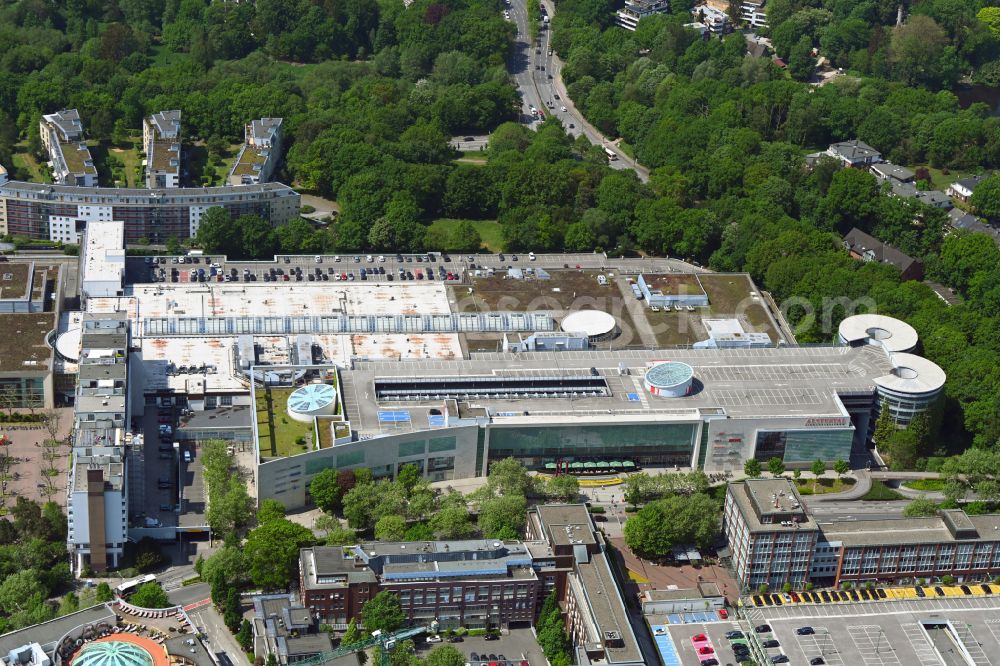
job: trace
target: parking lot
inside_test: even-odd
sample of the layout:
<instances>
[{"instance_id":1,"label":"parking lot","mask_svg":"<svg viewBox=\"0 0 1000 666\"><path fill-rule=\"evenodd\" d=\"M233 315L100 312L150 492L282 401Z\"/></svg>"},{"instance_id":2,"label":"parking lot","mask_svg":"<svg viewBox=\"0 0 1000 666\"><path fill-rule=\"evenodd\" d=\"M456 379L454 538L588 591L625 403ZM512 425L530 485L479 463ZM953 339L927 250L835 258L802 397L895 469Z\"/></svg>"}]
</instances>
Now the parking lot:
<instances>
[{"instance_id":1,"label":"parking lot","mask_svg":"<svg viewBox=\"0 0 1000 666\"><path fill-rule=\"evenodd\" d=\"M762 650L768 658L785 654L790 664L810 664L818 659L831 666L923 666L971 664L979 665L1000 664L1000 596L964 596L888 600L866 603L800 604L748 609L747 619L752 627L767 625L771 631L755 632L750 641L760 646L765 640L776 640L779 646ZM725 663L729 655L724 652L720 662Z\"/></svg>"},{"instance_id":2,"label":"parking lot","mask_svg":"<svg viewBox=\"0 0 1000 666\"><path fill-rule=\"evenodd\" d=\"M664 642L665 638L669 637L668 644L672 643L679 661L674 664L670 663L669 650L661 650L661 654L666 653L667 666L677 666L678 663L684 666L701 666L702 660L716 659L721 664L736 664L738 660L732 647L733 641L726 638L726 632L742 630L737 621L728 621L671 625L663 625L653 618L650 623L653 630L654 639L658 645ZM707 640L694 640L703 636ZM736 638L737 643L746 642ZM703 653L707 649L712 652Z\"/></svg>"},{"instance_id":3,"label":"parking lot","mask_svg":"<svg viewBox=\"0 0 1000 666\"><path fill-rule=\"evenodd\" d=\"M511 630L497 639L488 641L484 637L478 636L474 637L466 636L461 643L450 644L462 654L468 664L473 666L488 665L492 662L499 663L503 661L514 666L522 666L522 661L527 661L530 666L541 666L547 663L532 631L526 628ZM434 648L435 644L420 642L417 650L424 651ZM474 652L477 658L471 658Z\"/></svg>"},{"instance_id":4,"label":"parking lot","mask_svg":"<svg viewBox=\"0 0 1000 666\"><path fill-rule=\"evenodd\" d=\"M467 278L468 272L506 269L511 266L553 269L615 269L620 272L634 274L653 271L695 271L700 270L679 260L666 258L617 259L591 253L542 254L537 255L508 253L463 255L434 252L428 254L338 255L313 255L277 256L275 261L228 261L222 256L128 257L126 281L130 283L160 282L171 283L210 282L293 282L353 280L358 281L434 281L459 282Z\"/></svg>"}]
</instances>

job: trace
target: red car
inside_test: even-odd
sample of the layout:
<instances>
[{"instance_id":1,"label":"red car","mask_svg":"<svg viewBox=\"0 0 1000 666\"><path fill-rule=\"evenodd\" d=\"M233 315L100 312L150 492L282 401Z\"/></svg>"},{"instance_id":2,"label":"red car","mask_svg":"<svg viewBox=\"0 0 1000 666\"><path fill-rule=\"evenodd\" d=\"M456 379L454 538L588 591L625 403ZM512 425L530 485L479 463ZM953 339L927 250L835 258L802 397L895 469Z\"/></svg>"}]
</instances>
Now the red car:
<instances>
[{"instance_id":1,"label":"red car","mask_svg":"<svg viewBox=\"0 0 1000 666\"><path fill-rule=\"evenodd\" d=\"M714 649L709 646L703 646L698 649L698 653L702 655L708 655L714 653Z\"/></svg>"},{"instance_id":2,"label":"red car","mask_svg":"<svg viewBox=\"0 0 1000 666\"><path fill-rule=\"evenodd\" d=\"M692 641L697 642L704 642L708 640L705 634L697 634L692 637Z\"/></svg>"},{"instance_id":3,"label":"red car","mask_svg":"<svg viewBox=\"0 0 1000 666\"><path fill-rule=\"evenodd\" d=\"M719 611L719 615L720 619L727 619L728 617L728 611L725 609L720 609Z\"/></svg>"},{"instance_id":4,"label":"red car","mask_svg":"<svg viewBox=\"0 0 1000 666\"><path fill-rule=\"evenodd\" d=\"M344 273L341 273L341 280L345 281L348 279L347 276L346 272L342 272Z\"/></svg>"}]
</instances>

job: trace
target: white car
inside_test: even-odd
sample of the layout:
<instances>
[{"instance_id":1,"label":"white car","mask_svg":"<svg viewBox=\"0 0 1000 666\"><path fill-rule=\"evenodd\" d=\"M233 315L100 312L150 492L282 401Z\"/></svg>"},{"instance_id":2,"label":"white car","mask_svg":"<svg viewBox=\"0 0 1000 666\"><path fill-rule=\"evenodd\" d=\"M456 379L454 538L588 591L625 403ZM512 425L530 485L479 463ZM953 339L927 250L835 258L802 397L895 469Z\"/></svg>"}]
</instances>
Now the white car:
<instances>
[{"instance_id":1,"label":"white car","mask_svg":"<svg viewBox=\"0 0 1000 666\"><path fill-rule=\"evenodd\" d=\"M567 107L565 106L561 106L561 111L563 112L567 112Z\"/></svg>"},{"instance_id":2,"label":"white car","mask_svg":"<svg viewBox=\"0 0 1000 666\"><path fill-rule=\"evenodd\" d=\"M536 256L533 252L529 252L529 259L530 261L534 261L536 260Z\"/></svg>"},{"instance_id":3,"label":"white car","mask_svg":"<svg viewBox=\"0 0 1000 666\"><path fill-rule=\"evenodd\" d=\"M437 635L431 635L426 638L426 642L429 643L441 643L443 639L442 638L441 636Z\"/></svg>"}]
</instances>

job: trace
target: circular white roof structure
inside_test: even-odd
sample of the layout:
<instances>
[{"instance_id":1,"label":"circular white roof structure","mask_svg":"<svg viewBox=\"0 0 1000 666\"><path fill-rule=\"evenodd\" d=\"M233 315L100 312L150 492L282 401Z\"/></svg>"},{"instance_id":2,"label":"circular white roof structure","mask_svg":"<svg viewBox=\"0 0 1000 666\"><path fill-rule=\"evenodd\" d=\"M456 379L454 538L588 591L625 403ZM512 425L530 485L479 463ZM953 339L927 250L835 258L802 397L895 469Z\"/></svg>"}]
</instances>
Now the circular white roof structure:
<instances>
[{"instance_id":1,"label":"circular white roof structure","mask_svg":"<svg viewBox=\"0 0 1000 666\"><path fill-rule=\"evenodd\" d=\"M839 336L841 341L849 345L870 344L879 344L890 353L911 351L917 346L918 336L914 328L904 321L883 315L873 314L862 314L844 318L839 327Z\"/></svg>"},{"instance_id":2,"label":"circular white roof structure","mask_svg":"<svg viewBox=\"0 0 1000 666\"><path fill-rule=\"evenodd\" d=\"M82 329L79 325L68 329L57 337L55 341L55 351L65 360L71 362L78 362L80 357L82 340Z\"/></svg>"},{"instance_id":3,"label":"circular white roof structure","mask_svg":"<svg viewBox=\"0 0 1000 666\"><path fill-rule=\"evenodd\" d=\"M898 395L923 396L935 394L943 388L946 380L946 373L934 362L916 355L905 353L896 353L889 356L893 367L889 374L874 379L875 384L883 391Z\"/></svg>"},{"instance_id":4,"label":"circular white roof structure","mask_svg":"<svg viewBox=\"0 0 1000 666\"><path fill-rule=\"evenodd\" d=\"M671 397L679 397L687 394L692 384L694 375L692 367L685 363L673 361L659 362L646 370L644 381L647 391L655 395Z\"/></svg>"},{"instance_id":5,"label":"circular white roof structure","mask_svg":"<svg viewBox=\"0 0 1000 666\"><path fill-rule=\"evenodd\" d=\"M617 322L613 316L600 310L580 310L568 314L563 318L561 326L562 330L569 333L585 333L590 339L604 337L613 334L617 327Z\"/></svg>"},{"instance_id":6,"label":"circular white roof structure","mask_svg":"<svg viewBox=\"0 0 1000 666\"><path fill-rule=\"evenodd\" d=\"M287 399L287 411L292 418L299 421L310 421L316 416L335 414L337 406L337 390L332 386L321 382L304 386L296 390Z\"/></svg>"}]
</instances>

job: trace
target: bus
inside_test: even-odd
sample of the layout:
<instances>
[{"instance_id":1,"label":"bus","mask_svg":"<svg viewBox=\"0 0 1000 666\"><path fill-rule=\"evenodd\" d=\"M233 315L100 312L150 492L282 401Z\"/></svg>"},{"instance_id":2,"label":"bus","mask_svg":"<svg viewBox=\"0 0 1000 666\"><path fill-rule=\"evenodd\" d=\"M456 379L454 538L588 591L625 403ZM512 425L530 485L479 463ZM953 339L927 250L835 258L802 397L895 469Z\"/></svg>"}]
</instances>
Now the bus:
<instances>
[{"instance_id":1,"label":"bus","mask_svg":"<svg viewBox=\"0 0 1000 666\"><path fill-rule=\"evenodd\" d=\"M618 159L616 153L609 148L605 146L604 150L609 160L610 161L614 161Z\"/></svg>"},{"instance_id":2,"label":"bus","mask_svg":"<svg viewBox=\"0 0 1000 666\"><path fill-rule=\"evenodd\" d=\"M148 574L130 581L126 581L116 586L114 591L118 597L123 597L136 591L143 584L156 581L155 575Z\"/></svg>"}]
</instances>

